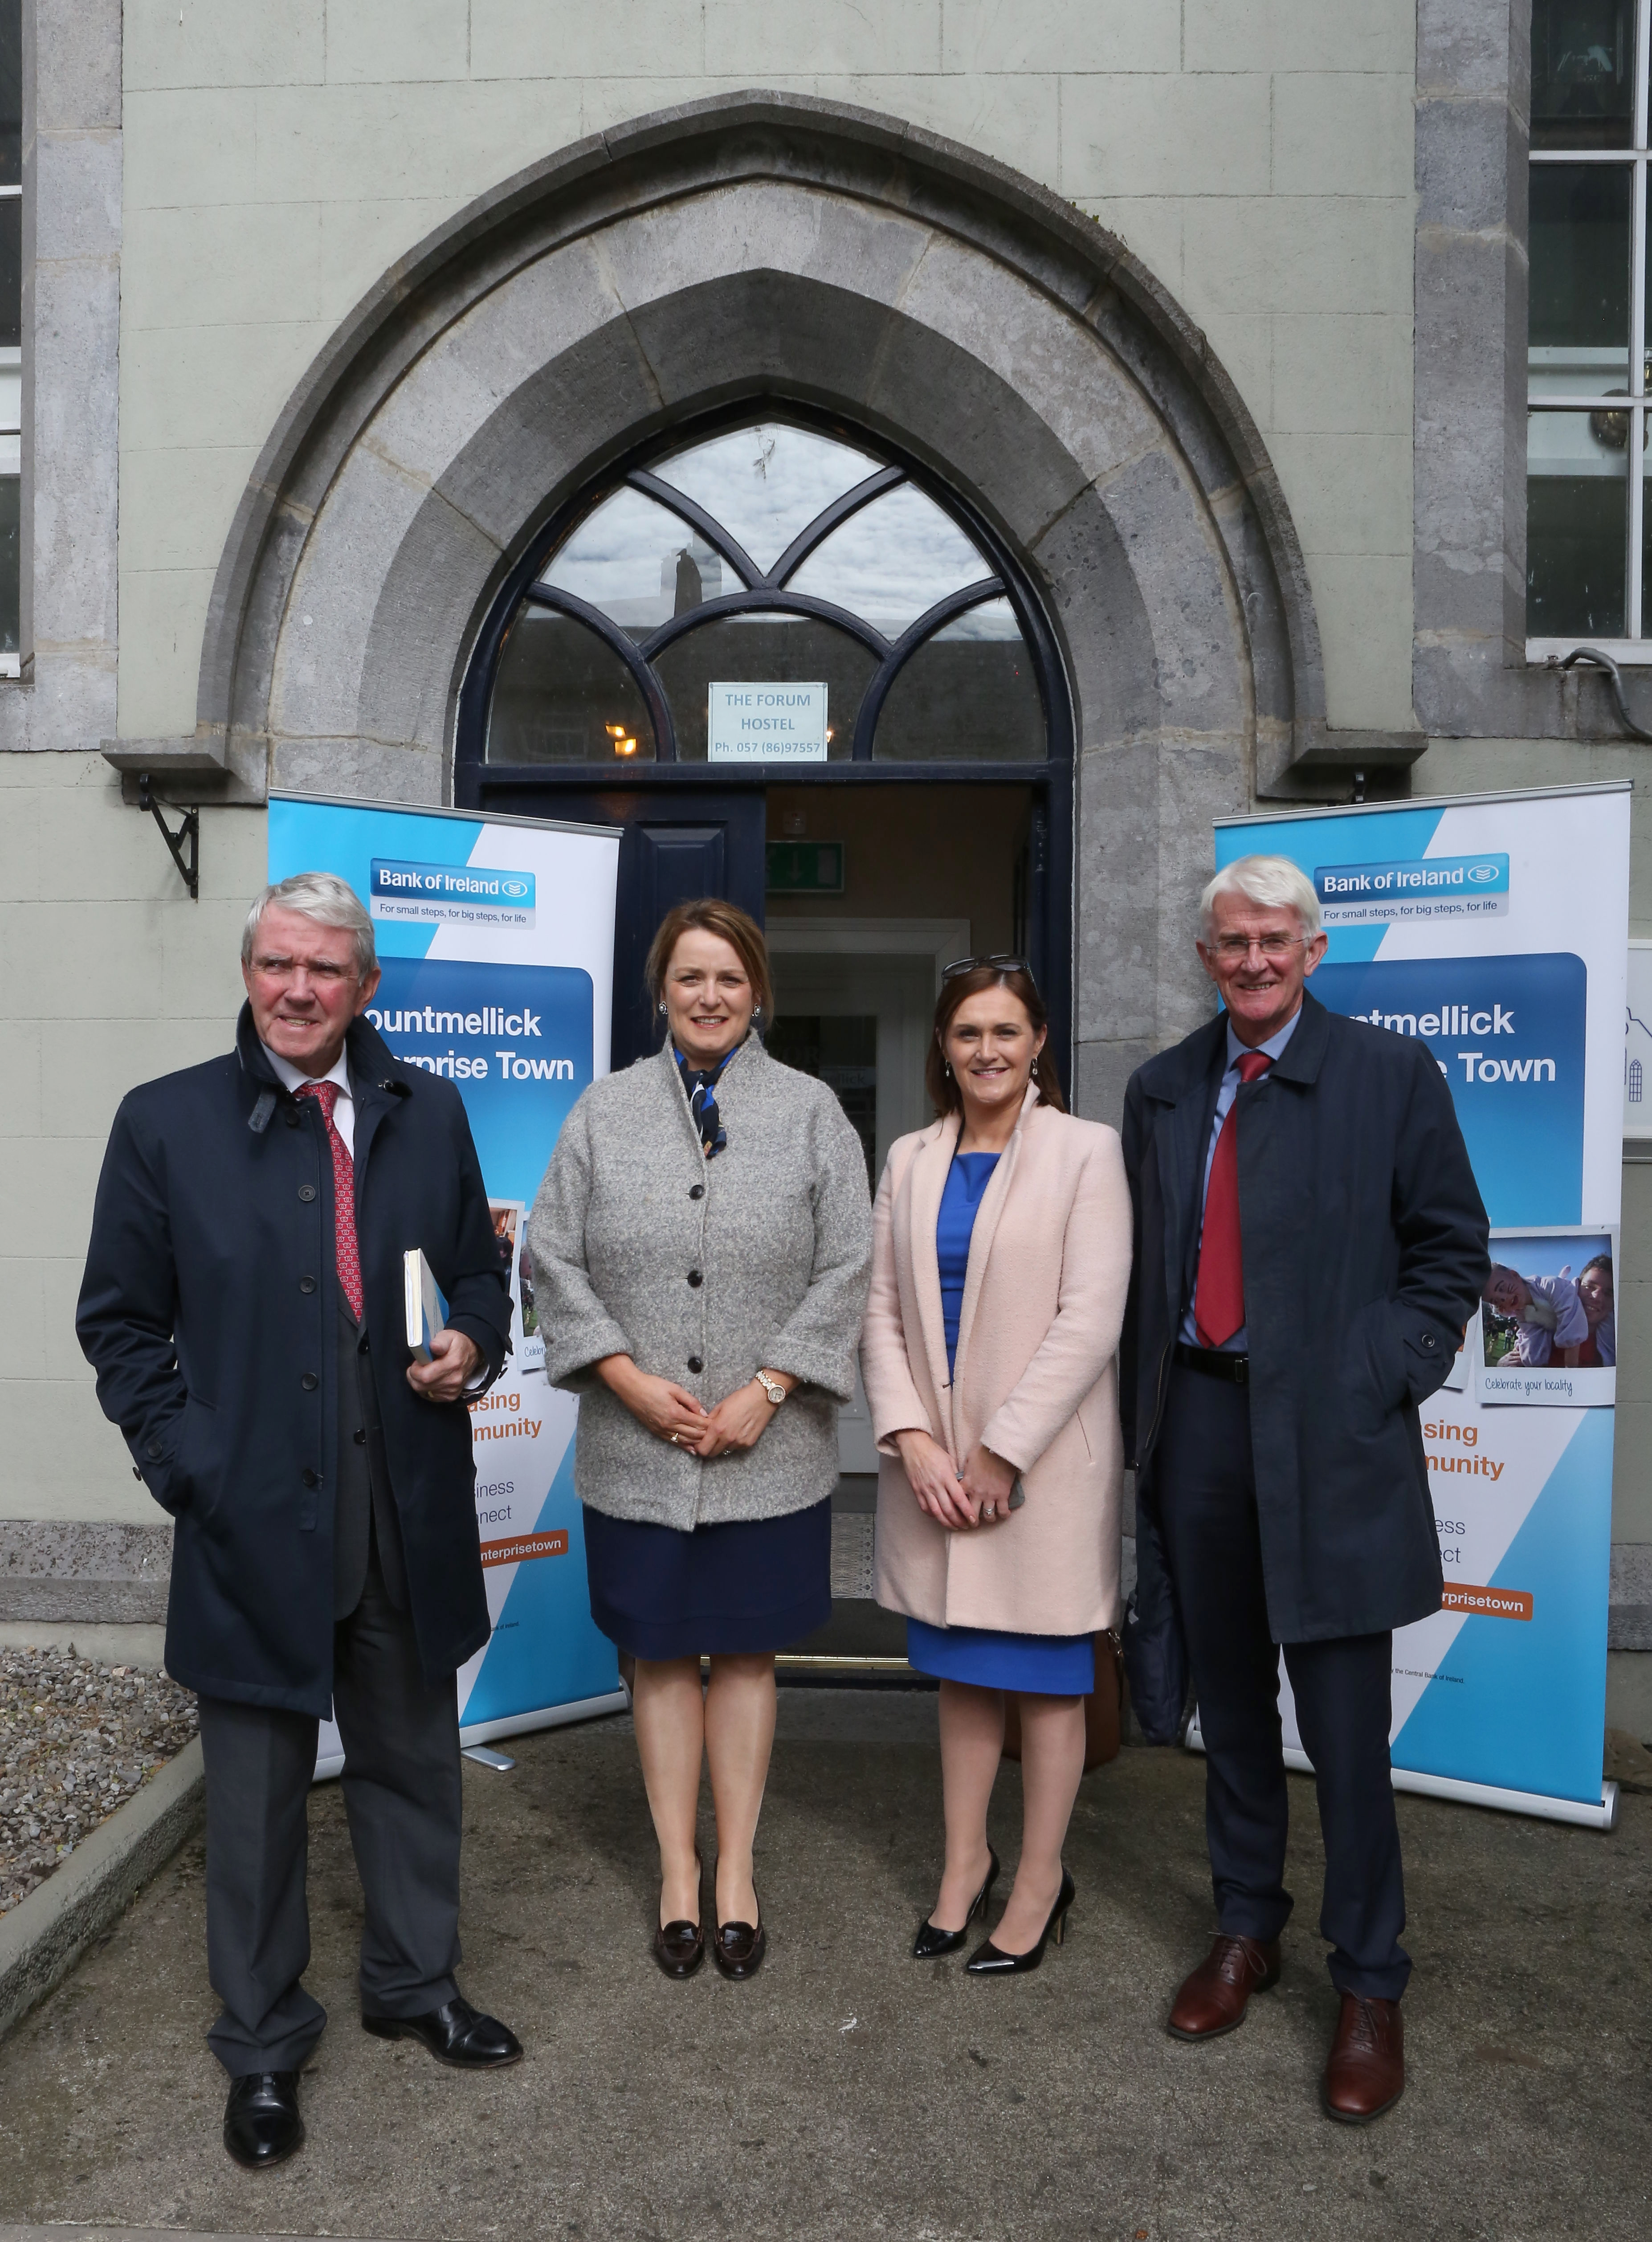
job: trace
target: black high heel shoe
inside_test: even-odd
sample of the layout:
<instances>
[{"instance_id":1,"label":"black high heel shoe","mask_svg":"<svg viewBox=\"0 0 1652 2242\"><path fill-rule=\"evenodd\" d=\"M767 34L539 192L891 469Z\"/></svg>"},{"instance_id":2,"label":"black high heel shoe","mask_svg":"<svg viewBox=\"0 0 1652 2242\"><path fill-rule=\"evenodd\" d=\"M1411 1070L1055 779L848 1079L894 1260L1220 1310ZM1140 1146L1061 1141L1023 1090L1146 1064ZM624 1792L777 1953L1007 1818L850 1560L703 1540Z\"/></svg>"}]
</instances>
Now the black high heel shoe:
<instances>
[{"instance_id":1,"label":"black high heel shoe","mask_svg":"<svg viewBox=\"0 0 1652 2242\"><path fill-rule=\"evenodd\" d=\"M703 1960L705 1949L702 1923L679 1919L656 1927L653 1943L654 1957L663 1974L675 1980L683 1980L693 1975ZM703 1880L703 1863L696 1853L696 1860L700 1876ZM702 1893L701 1914L703 1918L703 1896Z\"/></svg>"},{"instance_id":2,"label":"black high heel shoe","mask_svg":"<svg viewBox=\"0 0 1652 2242\"><path fill-rule=\"evenodd\" d=\"M1064 1942L1065 1916L1076 1895L1072 1876L1064 1869L1061 1887L1055 1905L1036 1944L1024 1955L1009 1955L997 1949L990 1938L984 1941L965 1965L966 1973L989 1975L1022 1974L1038 1969L1052 1934L1058 1946Z\"/></svg>"},{"instance_id":3,"label":"black high heel shoe","mask_svg":"<svg viewBox=\"0 0 1652 2242\"><path fill-rule=\"evenodd\" d=\"M960 1950L966 1941L970 1923L984 1916L993 1884L1000 1873L1000 1863L995 1852L989 1847L990 1866L984 1882L970 1906L964 1926L956 1930L944 1930L927 1919L919 1927L912 1950L913 1958L926 1960L944 1957Z\"/></svg>"}]
</instances>

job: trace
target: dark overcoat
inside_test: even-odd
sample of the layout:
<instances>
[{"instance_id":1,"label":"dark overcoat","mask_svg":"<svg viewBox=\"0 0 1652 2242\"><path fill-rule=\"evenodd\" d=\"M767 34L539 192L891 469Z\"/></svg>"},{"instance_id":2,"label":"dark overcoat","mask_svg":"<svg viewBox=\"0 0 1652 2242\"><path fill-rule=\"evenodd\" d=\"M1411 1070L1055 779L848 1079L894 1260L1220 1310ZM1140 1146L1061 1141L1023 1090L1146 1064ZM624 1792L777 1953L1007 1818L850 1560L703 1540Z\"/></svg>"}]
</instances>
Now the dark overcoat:
<instances>
[{"instance_id":1,"label":"dark overcoat","mask_svg":"<svg viewBox=\"0 0 1652 2242\"><path fill-rule=\"evenodd\" d=\"M1488 1269L1487 1222L1447 1085L1427 1044L1329 1012L1307 993L1293 1037L1266 1077L1237 1092L1238 1162L1252 1447L1270 1631L1281 1643L1391 1630L1440 1608L1443 1577L1417 1408L1446 1379ZM1155 1460L1179 1322L1194 1279L1205 1156L1227 1050L1224 1014L1135 1071L1126 1092L1122 1144L1134 1203L1135 1257L1120 1359L1126 1454L1135 1462L1142 1557L1151 1560Z\"/></svg>"},{"instance_id":2,"label":"dark overcoat","mask_svg":"<svg viewBox=\"0 0 1652 2242\"><path fill-rule=\"evenodd\" d=\"M104 1161L76 1326L105 1413L124 1433L139 1475L176 1522L166 1644L167 1668L179 1682L206 1695L325 1717L332 1702L333 1485L337 1450L339 1291L334 1272L332 1165L319 1107L282 1090L244 1007L233 1053L134 1089L120 1104ZM475 1518L470 1422L465 1401L433 1405L407 1386L402 1253L421 1246L450 1306L449 1323L474 1340L495 1375L508 1346L510 1305L478 1159L458 1091L424 1071L399 1064L368 1022L358 1018L346 1038L354 1108L356 1219L371 1355L420 1658L428 1681L449 1675L487 1640L489 1625Z\"/></svg>"}]
</instances>

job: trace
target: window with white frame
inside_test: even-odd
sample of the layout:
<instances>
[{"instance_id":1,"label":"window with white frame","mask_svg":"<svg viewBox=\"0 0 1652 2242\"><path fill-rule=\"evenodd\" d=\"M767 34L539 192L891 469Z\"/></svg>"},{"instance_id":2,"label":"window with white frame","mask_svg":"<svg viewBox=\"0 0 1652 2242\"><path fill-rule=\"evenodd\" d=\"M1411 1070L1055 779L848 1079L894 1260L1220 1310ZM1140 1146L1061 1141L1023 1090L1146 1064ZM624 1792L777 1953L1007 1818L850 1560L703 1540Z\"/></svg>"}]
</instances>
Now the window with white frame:
<instances>
[{"instance_id":1,"label":"window with white frame","mask_svg":"<svg viewBox=\"0 0 1652 2242\"><path fill-rule=\"evenodd\" d=\"M0 676L19 675L19 495L22 371L22 0L0 0Z\"/></svg>"},{"instance_id":2,"label":"window with white frame","mask_svg":"<svg viewBox=\"0 0 1652 2242\"><path fill-rule=\"evenodd\" d=\"M1622 660L1652 661L1652 584L1647 545L1652 528L1645 487L1652 409L1652 339L1648 327L1648 63L1652 0L1533 0L1529 255L1527 631L1529 654L1546 654L1584 643L1602 645Z\"/></svg>"}]
</instances>

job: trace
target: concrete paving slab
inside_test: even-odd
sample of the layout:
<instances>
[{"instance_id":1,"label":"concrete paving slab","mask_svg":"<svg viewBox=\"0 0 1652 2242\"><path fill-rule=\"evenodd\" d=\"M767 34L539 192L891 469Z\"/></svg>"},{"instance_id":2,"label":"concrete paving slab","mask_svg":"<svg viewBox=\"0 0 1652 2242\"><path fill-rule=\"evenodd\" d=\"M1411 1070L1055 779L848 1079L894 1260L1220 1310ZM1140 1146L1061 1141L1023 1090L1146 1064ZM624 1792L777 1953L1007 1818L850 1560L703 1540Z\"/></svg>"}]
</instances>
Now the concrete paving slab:
<instances>
[{"instance_id":1,"label":"concrete paving slab","mask_svg":"<svg viewBox=\"0 0 1652 2242\"><path fill-rule=\"evenodd\" d=\"M67 2227L60 2224L49 2226L0 2225L0 2242L64 2242L66 2233L74 2242L177 2242L179 2230L76 2225ZM321 2242L321 2238L193 2236L188 2242ZM354 2238L330 2237L326 2242L354 2242Z\"/></svg>"},{"instance_id":2,"label":"concrete paving slab","mask_svg":"<svg viewBox=\"0 0 1652 2242\"><path fill-rule=\"evenodd\" d=\"M200 1845L192 1841L57 1990L0 2048L0 2219L117 2232L358 2237L367 2242L475 2242L494 2235L705 2242L1075 2242L1539 2240L1562 2232L1642 2242L1649 2229L1649 1921L1652 1916L1652 1797L1628 1796L1612 1836L1402 1797L1416 1978L1407 2007L1412 2086L1393 2114L1364 2131L1327 2123L1315 2089L1336 2007L1313 1928L1320 1863L1308 1782L1293 1777L1291 1879L1299 1900L1279 1990L1258 2000L1242 2031L1202 2049L1171 2042L1162 2027L1172 1990L1210 1934L1199 1761L1135 1749L1085 1782L1068 1854L1079 1893L1066 1943L1032 1977L984 1984L907 1955L937 1872L939 1793L930 1703L787 1692L758 1860L771 1957L752 1984L667 1983L648 1960L655 1861L627 1721L514 1739L512 1775L467 1765L466 1991L520 2031L528 2056L515 2071L471 2078L355 2028L353 1963L360 1910L339 1789L318 1790L312 1807L312 1987L333 2013L304 2084L309 2146L292 2165L254 2178L228 2165L218 2141L224 2084L201 2038L213 2010L204 1961ZM1000 1850L1013 1843L1019 1774L1005 1769L996 1810Z\"/></svg>"}]
</instances>

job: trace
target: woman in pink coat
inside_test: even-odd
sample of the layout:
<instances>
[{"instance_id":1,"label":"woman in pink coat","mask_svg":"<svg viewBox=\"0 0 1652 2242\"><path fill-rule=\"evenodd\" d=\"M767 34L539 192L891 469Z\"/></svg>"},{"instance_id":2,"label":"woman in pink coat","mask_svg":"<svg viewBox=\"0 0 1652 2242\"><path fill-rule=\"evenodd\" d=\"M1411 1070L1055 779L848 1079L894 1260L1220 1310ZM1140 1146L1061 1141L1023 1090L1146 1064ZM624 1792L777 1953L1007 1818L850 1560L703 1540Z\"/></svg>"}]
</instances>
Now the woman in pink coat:
<instances>
[{"instance_id":1,"label":"woman in pink coat","mask_svg":"<svg viewBox=\"0 0 1652 2242\"><path fill-rule=\"evenodd\" d=\"M1121 1453L1115 1360L1131 1260L1132 1210L1117 1132L1069 1115L1044 1049L1048 1016L1024 960L962 959L944 974L927 1077L938 1121L892 1146L876 1201L873 1282L862 1341L863 1373L881 1457L876 1534L877 1601L907 1615L910 1665L939 1679L946 1851L939 1896L912 1950L920 1960L956 1951L987 1903L1000 1866L986 1839L986 1815L1004 1742L1005 1692L1020 1697L1024 1830L1016 1878L1000 1923L965 1965L975 1974L1013 1974L1038 1967L1051 1934L1059 1943L1074 1888L1060 1856L1085 1757L1084 1696L1094 1687L1092 1635L1118 1622Z\"/></svg>"}]
</instances>

